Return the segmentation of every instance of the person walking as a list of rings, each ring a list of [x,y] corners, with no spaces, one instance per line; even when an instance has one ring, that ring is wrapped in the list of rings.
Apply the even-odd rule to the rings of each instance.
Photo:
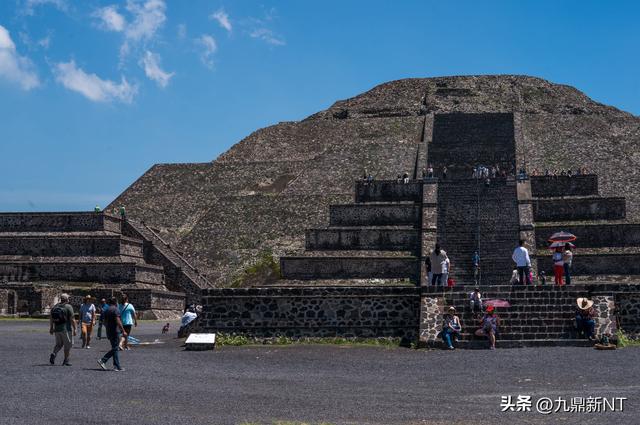
[[[69,361],[70,353],[73,343],[73,338],[76,334],[76,324],[73,307],[69,303],[69,294],[63,293],[60,297],[61,301],[52,308],[50,314],[50,334],[55,336],[55,345],[49,359],[51,365],[55,364],[55,359],[60,349],[64,348],[64,359],[62,365],[67,366],[72,366]]]
[[[128,295],[124,294],[122,296],[122,303],[119,308],[120,310],[121,321],[126,332],[126,337],[125,335],[121,338],[120,345],[121,349],[129,350],[128,338],[131,332],[133,326],[137,327],[137,319],[135,309],[133,305],[129,303]]]
[[[519,242],[519,246],[515,248],[512,257],[513,260],[516,264],[517,269],[519,278],[519,282],[522,286],[526,280],[526,284],[531,284],[530,275],[529,270],[530,272],[531,262],[527,248],[524,247],[525,241],[521,239]]]
[[[430,257],[431,269],[432,277],[431,284],[440,286],[446,283],[442,281],[443,274],[443,270],[448,268],[448,264],[449,260],[445,251],[441,249],[439,244],[436,243],[434,250],[431,252]]]
[[[114,297],[109,300],[109,307],[104,314],[104,323],[107,337],[109,340],[111,346],[111,350],[106,353],[98,362],[98,364],[103,370],[107,370],[106,363],[111,357],[113,360],[114,371],[124,371],[119,362],[119,336],[118,331],[121,331],[122,336],[126,337],[127,335],[122,323],[119,310],[117,304],[117,299]]]
[[[571,285],[571,269],[573,257],[573,254],[571,250],[571,246],[568,242],[565,245],[565,250],[563,254],[563,262],[564,274],[566,285]]]
[[[552,257],[554,265],[554,272],[555,284],[560,286],[564,286],[563,280],[563,276],[565,268],[564,267],[563,255],[563,251],[562,247],[557,247]]]
[[[102,339],[102,330],[103,324],[104,314],[109,307],[104,297],[100,300],[99,309],[99,313],[100,313],[98,321],[97,337],[99,340]]]
[[[89,349],[90,345],[92,330],[95,323],[96,309],[94,305],[91,301],[92,297],[88,295],[84,297],[84,301],[80,308],[79,314],[81,331],[82,348]]]

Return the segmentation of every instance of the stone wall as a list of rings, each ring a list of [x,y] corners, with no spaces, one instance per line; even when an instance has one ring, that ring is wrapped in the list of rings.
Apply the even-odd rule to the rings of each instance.
[[[84,212],[67,212],[65,213],[0,213],[0,232],[71,232],[108,231],[118,233],[120,232],[120,219],[102,213]]]
[[[637,254],[581,254],[578,252],[574,257],[572,264],[572,275],[578,276],[587,275],[640,275],[640,256]],[[553,281],[553,263],[550,255],[537,258],[538,270],[545,270],[547,274],[547,279]]]
[[[98,235],[76,236],[58,236],[51,234],[44,236],[34,236],[24,235],[8,237],[4,236],[0,232],[0,255],[48,256],[64,257],[107,256],[130,256],[138,258],[142,257],[142,242],[124,239],[118,235],[110,236]]]
[[[17,313],[17,295],[15,290],[10,289],[6,289],[0,288],[0,315],[12,315]]]
[[[615,303],[613,295],[594,295],[592,298],[596,312],[595,323],[596,321],[595,332],[596,336],[601,336],[606,335],[611,336],[615,336],[617,331],[615,312]]]
[[[397,250],[414,251],[418,248],[420,243],[419,232],[415,229],[398,229],[370,228],[352,229],[329,228],[325,229],[311,229],[306,231],[306,250],[375,250],[392,251]]]
[[[203,311],[199,323],[199,331],[207,331],[229,333],[242,333],[257,337],[271,337],[281,335],[294,338],[307,337],[400,337],[415,339],[417,335],[420,299],[417,288],[385,287],[308,287],[298,288],[207,289],[203,291]]]
[[[355,194],[355,203],[372,202],[399,202],[406,201],[421,202],[422,194],[422,182],[412,181],[407,184],[397,182],[397,180],[377,180],[372,182],[360,181],[356,181]],[[421,173],[420,169],[417,173]]]
[[[595,175],[578,175],[574,176],[533,176],[530,178],[533,197],[550,197],[573,196],[593,196],[598,195],[598,177]]]
[[[0,281],[54,280],[84,282],[96,282],[108,284],[124,284],[138,282],[153,285],[162,285],[164,276],[161,267],[129,263],[76,262],[71,263],[65,262],[26,262],[24,263],[0,264]]]
[[[409,204],[354,204],[350,205],[330,205],[330,226],[369,226],[392,225],[418,225],[421,213],[419,205]]]
[[[537,247],[548,247],[548,240],[551,235],[557,232],[566,231],[576,235],[577,239],[575,243],[581,248],[620,247],[629,247],[640,246],[640,224],[603,224],[581,225],[543,226],[536,227],[535,235]]]
[[[616,294],[615,301],[616,313],[618,317],[621,330],[633,337],[637,337],[640,336],[640,293],[625,293],[621,294]]]
[[[434,346],[438,345],[440,338],[437,337],[442,329],[442,314],[443,316],[445,306],[444,299],[433,294],[434,295],[423,296],[421,299],[420,326],[419,331],[419,342],[420,346]]]
[[[534,218],[536,222],[565,221],[596,220],[611,220],[624,219],[626,215],[626,209],[625,198],[619,197],[613,198],[589,198],[542,200],[533,200]]]
[[[417,257],[328,257],[287,257],[281,259],[281,274],[284,279],[312,280],[321,279],[342,279],[375,278],[383,279],[388,278],[406,278],[418,282],[420,268]]]

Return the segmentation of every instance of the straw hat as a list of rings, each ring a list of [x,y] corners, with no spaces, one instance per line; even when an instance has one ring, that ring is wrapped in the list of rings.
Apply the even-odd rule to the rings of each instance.
[[[584,310],[588,309],[593,306],[593,301],[590,300],[585,297],[581,297],[576,299],[576,301],[579,308]]]
[[[456,311],[455,307],[451,306],[448,308],[448,312],[451,313],[455,313]]]

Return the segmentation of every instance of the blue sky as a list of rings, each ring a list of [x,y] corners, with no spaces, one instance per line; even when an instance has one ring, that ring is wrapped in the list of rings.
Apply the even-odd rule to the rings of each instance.
[[[594,99],[640,115],[640,24],[640,2],[564,1],[313,1],[95,0],[1,0],[0,9],[0,211],[88,210],[98,203],[103,207],[155,163],[210,161],[256,129],[282,121],[297,120],[386,81],[409,77],[474,74],[528,74],[575,86]]]

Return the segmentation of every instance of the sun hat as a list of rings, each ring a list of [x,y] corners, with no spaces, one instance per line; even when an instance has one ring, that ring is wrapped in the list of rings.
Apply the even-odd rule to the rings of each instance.
[[[456,311],[455,307],[451,306],[448,308],[449,313],[450,312],[454,312]]]
[[[585,297],[581,297],[576,299],[576,301],[579,308],[584,310],[588,309],[593,306],[593,301],[590,300]]]

